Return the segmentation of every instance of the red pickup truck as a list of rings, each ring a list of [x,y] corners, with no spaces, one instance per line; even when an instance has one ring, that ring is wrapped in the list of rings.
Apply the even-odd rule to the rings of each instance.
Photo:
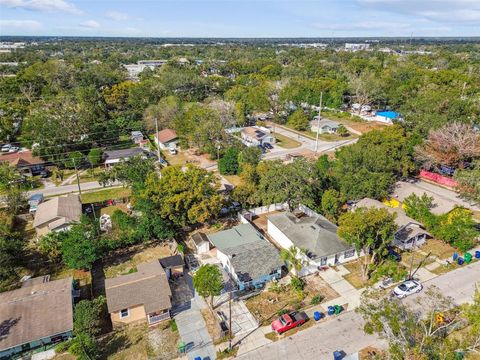
[[[290,312],[292,313],[285,314],[281,316],[277,319],[272,322],[272,330],[278,332],[276,333],[281,334],[286,331],[301,325],[307,321],[308,317],[305,312]]]

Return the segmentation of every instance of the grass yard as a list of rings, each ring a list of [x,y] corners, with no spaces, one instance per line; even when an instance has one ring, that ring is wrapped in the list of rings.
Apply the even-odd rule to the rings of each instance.
[[[107,335],[100,340],[101,359],[116,360],[124,360],[151,359],[153,358],[165,360],[175,359],[179,356],[177,346],[180,341],[178,331],[172,331],[167,320],[156,327],[150,328],[146,325],[127,326],[112,333]]]
[[[240,185],[242,182],[240,176],[236,175],[222,175],[225,179],[233,185],[236,186]]]
[[[347,136],[341,136],[337,134],[319,134],[319,138],[320,140],[329,141],[335,141],[348,140],[353,139],[358,137],[359,136],[355,134],[351,134]]]
[[[433,254],[427,258],[426,259],[426,254],[423,254],[424,251],[420,252],[418,251],[415,251],[411,252],[402,252],[401,255],[402,257],[401,264],[408,268],[412,265],[412,255],[413,257],[413,267],[414,269],[422,263],[422,266],[425,266],[434,262],[435,262],[435,258],[434,258]]]
[[[287,285],[280,287],[276,293],[271,287],[257,295],[245,300],[246,306],[259,323],[264,325],[269,324],[272,318],[277,316],[278,311],[285,309],[287,310],[304,309],[310,307],[312,299],[318,295],[323,296],[322,302],[328,301],[339,296],[321,277],[315,275],[311,275],[304,278],[305,284],[303,294],[298,294]]]
[[[361,272],[361,267],[358,261],[354,261],[343,264],[343,265],[350,273],[342,277],[346,280],[353,286],[357,289],[360,289],[368,285],[369,285],[368,280],[366,283],[363,279]]]
[[[188,153],[188,152],[180,150],[179,150],[176,155],[172,155],[167,151],[162,152],[162,156],[166,159],[169,164],[173,166],[184,166],[187,162],[187,160],[191,160],[191,158]]]
[[[301,146],[301,143],[288,137],[278,133],[275,133],[274,136],[276,140],[276,145],[283,148],[287,149],[291,149],[296,148]]]
[[[122,187],[117,188],[110,188],[98,191],[82,193],[81,199],[83,204],[106,201],[106,200],[123,198],[131,196],[131,189]]]
[[[104,261],[104,272],[106,278],[110,278],[127,273],[133,269],[140,263],[162,258],[172,255],[172,253],[167,245],[147,246],[142,244],[128,248],[126,253],[124,249],[115,252]]]
[[[212,312],[209,307],[204,309],[201,309],[201,313],[205,321],[207,328],[208,331],[214,342],[215,342],[221,339],[222,337],[221,329],[218,323],[217,318]]]
[[[440,240],[436,239],[429,239],[425,244],[421,246],[421,250],[427,253],[430,252],[435,256],[441,259],[447,259],[452,257],[453,253],[457,252],[459,251],[448,244]]]
[[[126,213],[128,212],[127,206],[124,204],[116,204],[118,205],[114,205],[110,206],[100,209],[100,215],[106,214],[111,216],[115,210],[120,210]]]

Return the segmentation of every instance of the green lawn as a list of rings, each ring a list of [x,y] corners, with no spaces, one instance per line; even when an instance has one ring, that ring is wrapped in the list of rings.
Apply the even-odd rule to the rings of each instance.
[[[274,136],[276,139],[276,144],[281,147],[288,149],[296,148],[300,146],[302,144],[301,143],[297,141],[283,135],[276,133],[275,132]]]
[[[110,188],[98,191],[93,192],[83,193],[81,197],[82,203],[87,204],[85,203],[101,202],[107,200],[113,199],[117,199],[130,196],[131,194],[131,189],[127,188],[120,187],[118,188]]]

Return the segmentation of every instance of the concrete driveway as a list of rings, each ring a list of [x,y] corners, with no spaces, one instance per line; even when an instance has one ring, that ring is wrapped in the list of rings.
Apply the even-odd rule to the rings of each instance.
[[[249,311],[245,304],[242,300],[235,300],[231,302],[232,312],[232,332],[235,337],[243,335],[248,333],[252,331],[258,327],[258,323],[253,316]],[[228,325],[229,321],[229,302],[222,303],[222,305],[215,309],[215,311]]]

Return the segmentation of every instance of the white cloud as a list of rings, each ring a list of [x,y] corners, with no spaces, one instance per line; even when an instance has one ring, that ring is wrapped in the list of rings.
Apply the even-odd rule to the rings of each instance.
[[[89,20],[84,22],[83,22],[79,24],[80,26],[84,28],[95,29],[100,27],[100,23],[94,20]]]
[[[64,12],[72,14],[79,15],[84,13],[75,6],[75,5],[64,0],[0,0],[0,5],[11,8],[16,8],[29,10],[33,11],[50,12]]]
[[[114,11],[109,11],[104,15],[108,18],[117,21],[122,21],[127,20],[130,18],[128,14],[122,12]]]
[[[1,33],[5,34],[18,33],[18,31],[26,32],[33,31],[37,31],[42,29],[43,27],[41,23],[37,21],[33,20],[0,20],[0,25]]]

